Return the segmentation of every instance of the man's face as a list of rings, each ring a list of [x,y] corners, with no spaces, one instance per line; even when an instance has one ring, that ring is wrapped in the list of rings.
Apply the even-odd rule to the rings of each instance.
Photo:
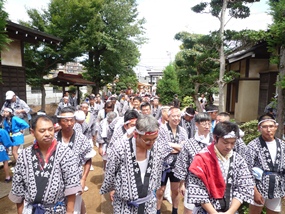
[[[97,98],[96,102],[101,102],[101,97],[99,96],[95,97]]]
[[[136,120],[132,119],[131,121],[130,119],[130,122],[124,125],[125,130],[127,130],[131,128],[136,126]]]
[[[203,135],[205,136],[209,134],[210,132],[211,126],[211,122],[209,121],[204,121],[202,122],[196,122],[195,124],[197,128],[198,132],[199,135]]]
[[[232,151],[234,147],[236,142],[236,138],[229,138],[225,139],[223,138],[219,138],[217,143],[215,145],[216,147],[219,151],[224,157],[231,152],[231,149]]]
[[[162,112],[162,118],[166,121],[168,121],[168,117],[169,119],[168,114],[168,109],[163,109]]]
[[[156,106],[160,105],[159,104],[159,100],[158,99],[154,99],[153,101],[153,105]]]
[[[176,126],[180,123],[181,117],[181,113],[179,109],[173,109],[172,108],[171,113],[168,118],[169,123],[172,125]]]
[[[69,132],[73,131],[73,127],[75,123],[75,120],[74,113],[70,112],[66,113],[63,113],[59,115],[65,118],[60,118],[59,121],[59,125],[62,127],[62,131],[65,132]]]
[[[83,103],[80,107],[80,111],[81,109],[87,116],[88,112],[88,105],[84,103],[84,105]]]
[[[158,133],[154,135],[141,135],[139,134],[136,141],[137,143],[140,147],[145,149],[148,150],[152,149],[153,146],[158,136]]]
[[[189,122],[194,118],[194,115],[192,116],[185,114],[184,117],[185,120]]]
[[[134,100],[133,102],[133,106],[135,109],[139,109],[140,103],[138,100]]]
[[[16,102],[16,95],[14,95],[10,101],[12,102]]]
[[[275,134],[277,130],[278,126],[272,121],[266,121],[262,123],[261,123],[259,127],[259,131],[261,132],[262,137],[265,141],[269,142],[274,140]]]
[[[216,124],[219,124],[217,123],[222,122],[228,121],[231,119],[229,117],[220,115],[217,115],[216,118]]]
[[[54,136],[54,127],[52,121],[46,120],[40,118],[37,122],[36,127],[34,130],[32,128],[31,133],[32,133],[39,144],[40,145],[48,145],[52,143]]]
[[[95,102],[95,99],[90,99],[89,101],[90,105],[92,105],[93,106]]]
[[[143,106],[141,110],[142,114],[146,115],[150,115],[151,113],[151,111],[150,106],[146,105],[148,106]]]
[[[216,119],[218,112],[219,111],[215,111],[213,112],[209,112],[209,116],[210,115],[212,120],[216,120]]]
[[[68,103],[68,99],[66,98],[63,99],[63,100],[66,105]]]

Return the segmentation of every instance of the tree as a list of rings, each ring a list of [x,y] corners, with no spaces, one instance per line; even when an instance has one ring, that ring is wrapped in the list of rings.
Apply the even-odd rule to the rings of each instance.
[[[58,35],[67,42],[65,49],[71,53],[75,50],[80,50],[84,58],[81,62],[85,67],[87,71],[83,76],[97,84],[93,90],[94,93],[98,93],[100,87],[112,81],[117,75],[126,74],[138,63],[139,53],[138,46],[144,42],[143,33],[143,19],[138,19],[137,5],[135,0],[120,0],[116,1],[108,0],[103,1],[99,0],[53,0],[50,5],[48,11],[50,21],[52,24],[52,31],[54,35]]]
[[[176,54],[175,62],[180,89],[184,96],[189,96],[193,97],[196,106],[201,113],[202,111],[200,104],[198,100],[198,93],[202,91],[204,92],[206,91],[211,92],[211,90],[215,85],[218,78],[218,66],[219,66],[217,58],[218,56],[216,51],[212,48],[213,42],[213,37],[209,35],[203,35],[193,34],[185,32],[181,32],[175,35],[175,39],[176,39],[182,42],[182,44],[180,47],[181,51]]]
[[[285,29],[285,19],[284,15],[285,7],[285,2],[283,1],[272,0],[269,2],[270,8],[270,13],[273,18],[273,23],[270,27],[268,34],[267,40],[269,47],[269,49],[273,54],[271,61],[279,66],[279,74],[277,84],[277,91],[278,95],[277,106],[277,122],[279,123],[279,127],[276,133],[276,137],[282,138],[284,131],[283,125],[285,120],[285,102],[284,104],[285,98],[285,45],[284,47],[285,35],[284,33]]]
[[[117,84],[116,85],[116,92],[119,92],[119,90],[125,90],[129,87],[133,89],[136,89],[137,88],[138,80],[134,71],[130,70],[128,74],[124,74],[119,77],[119,80]],[[118,87],[117,89],[118,84],[122,86],[120,88],[118,91]]]
[[[174,95],[177,94],[179,95],[180,90],[179,89],[179,85],[176,72],[174,66],[171,64],[164,69],[162,79],[159,80],[157,84],[157,93],[160,98],[160,102],[163,104],[168,104],[172,102],[173,100]]]
[[[225,50],[230,48],[230,46],[227,46],[224,41],[225,37],[226,15],[227,11],[230,18],[239,18],[243,19],[248,17],[250,14],[250,9],[245,4],[252,1],[250,0],[245,0],[247,1],[239,0],[212,0],[209,2],[202,2],[192,7],[192,10],[197,13],[201,13],[208,12],[213,16],[219,19],[220,23],[219,30],[217,36],[218,48],[217,48],[219,55],[220,66],[219,73],[219,79],[218,83],[219,87],[219,111],[225,111],[224,102],[224,88],[226,84],[224,80],[226,61],[226,57]],[[228,51],[229,53],[233,51]]]

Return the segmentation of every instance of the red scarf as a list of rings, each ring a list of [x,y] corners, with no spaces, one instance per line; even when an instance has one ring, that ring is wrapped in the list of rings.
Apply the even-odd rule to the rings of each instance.
[[[48,163],[48,161],[50,157],[56,149],[57,144],[57,140],[54,138],[49,148],[48,149],[44,162],[47,163]],[[39,146],[37,140],[34,145],[35,150],[36,149],[39,149]]]
[[[189,168],[190,173],[191,172],[199,178],[201,179],[205,186],[208,191],[210,198],[219,199],[223,198],[225,193],[226,185],[219,165],[217,157],[214,150],[214,143],[210,144],[206,149],[199,153],[194,157],[194,159]]]

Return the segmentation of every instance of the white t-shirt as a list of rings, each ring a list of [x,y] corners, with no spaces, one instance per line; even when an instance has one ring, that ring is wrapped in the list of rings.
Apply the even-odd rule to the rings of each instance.
[[[144,182],[144,178],[145,176],[148,163],[148,159],[146,159],[142,161],[137,161],[138,164],[141,172],[141,178],[143,184]]]
[[[273,141],[267,142],[266,142],[271,158],[273,162],[274,165],[276,159],[277,147],[276,142],[274,139]]]

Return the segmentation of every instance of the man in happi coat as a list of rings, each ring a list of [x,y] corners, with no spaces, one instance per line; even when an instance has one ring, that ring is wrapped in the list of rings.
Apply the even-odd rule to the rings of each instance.
[[[156,214],[156,200],[155,191],[160,187],[162,164],[164,157],[172,150],[168,145],[164,143],[165,140],[163,136],[158,133],[159,129],[159,125],[157,121],[153,116],[147,115],[140,115],[136,122],[136,128],[134,137],[127,139],[118,138],[116,143],[113,144],[108,155],[108,159],[106,168],[104,181],[100,191],[101,195],[109,192],[115,190],[113,205],[114,209],[114,213],[119,214]]]
[[[18,159],[14,170],[14,174],[11,191],[8,198],[13,202],[17,204],[17,209],[18,213],[28,214],[37,213],[42,214],[61,213],[71,214],[74,210],[75,194],[80,193],[82,189],[78,172],[78,164],[76,164],[76,158],[70,148],[66,147],[59,143],[57,141],[54,137],[54,128],[52,120],[47,115],[42,115],[34,118],[31,131],[35,138],[35,143],[22,151]]]
[[[189,139],[184,143],[176,161],[174,171],[174,176],[180,179],[180,191],[183,196],[184,194],[184,214],[191,214],[193,209],[196,205],[187,203],[187,190],[188,184],[184,182],[188,180],[189,173],[188,169],[195,155],[201,151],[204,148],[211,144],[213,140],[212,134],[210,133],[211,125],[211,117],[206,113],[197,113],[194,119],[197,130],[194,137]]]
[[[253,199],[254,183],[250,172],[245,160],[237,153],[233,151],[234,146],[239,136],[239,127],[235,124],[227,121],[218,123],[213,130],[214,142],[199,152],[194,158],[189,168],[190,173],[189,180],[189,184],[187,190],[187,203],[196,204],[192,214],[219,213],[236,213],[238,209],[243,202],[252,203]]]
[[[184,113],[183,114],[181,118],[180,124],[179,125],[183,127],[187,132],[188,136],[189,139],[193,137],[194,137],[195,131],[195,122],[194,118],[195,114],[195,110],[193,108],[189,107],[187,108],[186,108]]]
[[[92,148],[88,140],[85,135],[80,132],[76,132],[73,128],[75,123],[74,108],[66,107],[61,110],[61,113],[57,116],[59,125],[63,128],[56,134],[57,141],[65,146],[70,148],[74,153],[75,157],[77,157],[77,164],[79,168],[78,174],[79,174],[81,180],[80,180],[83,191],[84,190],[87,177],[90,170],[92,160],[90,159],[96,154],[95,151],[92,154]],[[76,213],[80,213],[78,210],[81,210],[82,214],[86,214],[84,203],[80,195],[76,195],[76,205],[75,209]],[[79,207],[76,206],[81,206]]]
[[[168,179],[169,177],[171,190],[172,206],[173,204],[172,210],[172,214],[176,214],[178,209],[179,201],[179,188],[180,180],[174,176],[173,170],[175,167],[175,163],[178,155],[183,145],[186,141],[188,139],[186,130],[182,127],[178,125],[180,123],[181,115],[181,110],[175,107],[169,109],[168,116],[169,114],[168,122],[160,127],[160,134],[165,136],[166,140],[164,143],[169,145],[173,149],[171,153],[165,159],[163,164],[163,168],[161,182],[161,188],[157,192],[158,205],[157,209],[159,214],[160,212],[161,204],[163,199],[163,195],[165,190]]]
[[[260,117],[258,121],[258,130],[260,131],[261,135],[257,138],[253,140],[248,144],[246,158],[249,168],[252,172],[255,181],[254,196],[254,201],[249,207],[249,213],[254,214],[260,214],[264,206],[266,207],[266,213],[273,214],[281,212],[281,199],[285,194],[284,184],[285,172],[285,142],[275,136],[276,131],[278,127],[277,122],[271,114],[265,114]]]

